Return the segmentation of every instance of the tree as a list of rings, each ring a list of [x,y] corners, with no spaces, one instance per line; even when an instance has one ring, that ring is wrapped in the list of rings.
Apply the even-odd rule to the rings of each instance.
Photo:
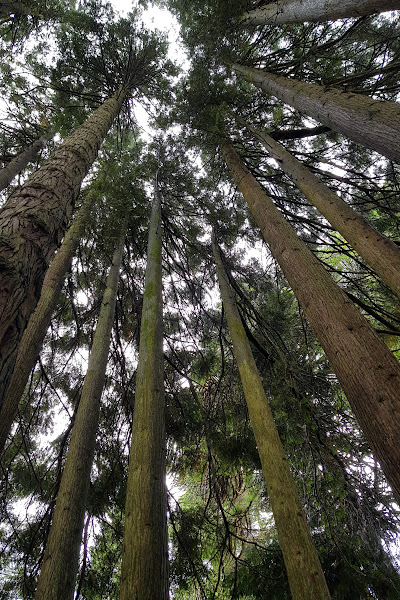
[[[349,300],[297,236],[247,169],[231,145],[222,141],[222,150],[229,169],[239,189],[243,194],[274,256],[279,263],[325,351],[353,409],[355,414],[375,453],[396,496],[400,494],[399,474],[396,465],[397,459],[393,460],[397,445],[398,398],[396,390],[400,373],[398,362]]]
[[[400,273],[400,251],[397,245],[374,229],[363,216],[358,214],[308,170],[305,166],[287,151],[270,136],[265,132],[258,131],[249,125],[250,130],[254,132],[261,141],[271,156],[275,158],[280,166],[295,183],[308,199],[328,220],[331,224],[352,246],[358,253],[393,291],[400,297]]]
[[[344,18],[349,17],[359,17],[392,10],[396,10],[400,8],[400,3],[396,0],[363,0],[359,1],[351,0],[347,0],[344,2],[332,2],[325,0],[320,0],[311,3],[307,2],[298,2],[295,0],[279,0],[276,2],[268,2],[260,7],[249,11],[241,17],[241,21],[247,26],[274,24],[297,23],[303,23],[304,21],[317,22]]]
[[[388,101],[377,101],[370,98],[345,92],[338,89],[328,89],[314,84],[298,81],[269,73],[260,69],[255,69],[234,63],[233,68],[239,74],[246,77],[253,83],[265,91],[272,94],[284,102],[319,121],[325,125],[361,144],[376,151],[394,161],[399,163],[400,157],[396,141],[398,134],[398,127],[400,108],[397,103]]]
[[[0,258],[2,277],[2,286],[0,290],[0,302],[2,317],[0,321],[0,399],[10,379],[19,343],[28,319],[38,300],[46,268],[67,227],[81,183],[93,162],[104,138],[121,109],[136,86],[149,81],[148,73],[160,49],[156,38],[151,38],[143,41],[143,47],[130,45],[127,49],[128,56],[120,86],[117,81],[113,81],[114,93],[91,116],[70,135],[43,166],[31,176],[27,182],[12,194],[3,207],[0,216],[0,229],[1,235]]]
[[[161,241],[162,237],[161,212],[161,201],[156,178],[149,232],[145,287],[140,335],[139,360],[136,378],[136,388],[125,514],[124,542],[122,558],[120,599],[125,600],[134,597],[143,600],[151,600],[155,598],[165,600],[169,597],[167,549],[166,495],[165,480],[166,474],[165,407],[163,374],[162,321],[162,288]]]
[[[88,367],[73,428],[66,461],[57,497],[57,501],[44,555],[35,598],[53,600],[60,599],[71,600],[74,595],[75,584],[84,520],[86,501],[90,480],[99,416],[99,407],[105,379],[111,332],[113,324],[117,290],[128,218],[125,214],[122,218],[122,223],[104,293],[99,317],[89,358]]]
[[[289,467],[262,384],[240,317],[219,250],[214,237],[213,244],[213,252],[217,268],[220,291],[224,306],[229,329],[249,411],[251,421],[263,469],[263,473],[269,495],[280,544],[283,554],[293,600],[305,598],[329,599],[330,596],[316,550],[313,543]]]
[[[17,175],[35,158],[44,145],[45,139],[43,138],[37,140],[8,163],[7,166],[0,170],[0,191],[6,188],[14,178]]]
[[[34,367],[53,313],[56,307],[66,274],[71,265],[72,260],[79,243],[88,218],[88,214],[93,204],[87,199],[83,206],[81,207],[48,269],[44,279],[39,301],[29,320],[21,340],[16,361],[10,382],[5,392],[3,401],[0,411],[0,455],[3,450],[17,412],[19,403],[31,372]]]

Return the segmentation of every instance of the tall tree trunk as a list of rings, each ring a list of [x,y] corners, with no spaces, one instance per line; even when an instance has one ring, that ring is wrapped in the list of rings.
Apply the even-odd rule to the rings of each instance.
[[[266,132],[261,132],[252,127],[248,126],[262,141],[269,154],[276,159],[283,170],[294,182],[307,198],[368,264],[389,287],[400,297],[400,250],[396,244],[381,234],[361,215],[356,212],[336,194],[316,177],[300,162],[270,136]]]
[[[34,367],[53,313],[56,307],[66,274],[71,265],[72,259],[80,240],[92,205],[91,201],[86,201],[76,216],[61,245],[51,263],[46,273],[43,284],[39,301],[34,311],[31,315],[27,326],[23,334],[19,347],[16,361],[10,382],[4,395],[4,399],[0,411],[0,454],[2,453],[18,409],[19,404],[31,371]]]
[[[125,240],[127,219],[124,219],[118,244],[114,253],[112,265],[109,272],[89,359],[88,367],[83,387],[59,490],[55,510],[39,576],[35,600],[72,600],[74,593],[86,504],[98,425],[101,396],[104,384],[112,328],[113,324],[120,268]]]
[[[69,221],[81,183],[97,155],[98,150],[113,121],[119,112],[126,95],[124,91],[120,89],[91,115],[52,155],[29,179],[26,183],[13,193],[0,211],[0,406],[5,389],[9,382],[16,358],[18,346],[30,315],[37,304],[45,272],[51,257],[62,238]]]
[[[219,249],[213,239],[213,251],[216,264],[220,290],[235,356],[238,366],[252,426],[262,466],[263,474],[270,500],[278,535],[279,542],[283,555],[293,600],[325,600],[330,598],[329,592],[315,547],[313,543],[292,475],[288,463],[257,368],[237,307],[234,294],[223,265]]]
[[[222,141],[221,148],[230,171],[239,189],[242,193],[273,255],[279,264],[322,346],[340,382],[358,421],[399,502],[400,499],[400,398],[399,393],[400,367],[393,355],[347,296],[336,284],[318,260],[301,240],[242,162],[230,143]]]
[[[350,17],[357,17],[379,13],[387,11],[400,9],[400,0],[299,0],[276,0],[254,10],[250,10],[241,17],[241,22],[246,26],[251,26],[271,24],[299,23],[308,22],[321,22]]]
[[[336,131],[400,164],[400,145],[398,141],[400,133],[400,106],[397,102],[374,100],[364,95],[344,92],[338,89],[325,87],[310,83],[306,83],[234,63],[233,68],[239,74],[244,76],[256,86],[271,94],[305,114],[310,116]]]
[[[34,160],[39,152],[43,147],[45,142],[45,138],[41,138],[37,140],[8,163],[4,168],[0,169],[0,191],[4,190],[11,182],[28,164]]]
[[[136,387],[126,504],[120,592],[120,600],[168,600],[168,572],[166,504],[166,463],[165,408],[163,372],[162,272],[161,251],[162,236],[160,200],[156,182],[149,232],[146,275],[140,336],[139,359],[136,378]]]

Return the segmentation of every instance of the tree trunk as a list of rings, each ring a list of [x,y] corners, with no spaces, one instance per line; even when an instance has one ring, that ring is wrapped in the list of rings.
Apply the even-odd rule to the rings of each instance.
[[[400,0],[299,0],[275,0],[274,2],[268,3],[264,6],[247,12],[241,18],[241,22],[246,26],[251,26],[271,24],[275,25],[289,23],[320,22],[351,17],[357,17],[379,13],[387,11],[400,9]]]
[[[31,162],[32,162],[44,145],[45,138],[41,138],[37,140],[8,163],[9,164],[0,170],[0,191],[4,190],[21,171]]]
[[[305,114],[310,116],[336,131],[400,164],[400,145],[398,141],[400,133],[400,106],[397,102],[374,100],[364,95],[344,92],[338,89],[328,88],[314,84],[307,83],[268,73],[262,70],[236,64],[232,66],[236,72],[244,76],[256,86],[271,94]]]
[[[0,454],[2,453],[18,409],[19,404],[31,371],[34,367],[53,313],[56,307],[66,273],[70,267],[73,256],[81,238],[92,203],[87,200],[76,216],[61,245],[51,263],[46,273],[43,284],[39,301],[29,320],[28,324],[23,334],[18,350],[17,358],[10,382],[4,395],[4,399],[0,411]]]
[[[330,596],[318,556],[305,517],[287,459],[272,414],[237,307],[234,295],[224,268],[219,250],[213,239],[213,251],[216,263],[220,290],[235,356],[238,366],[252,426],[262,466],[263,474],[270,500],[280,545],[283,555],[293,600],[328,600]]]
[[[399,392],[400,376],[400,366],[390,351],[342,290],[336,284],[318,260],[301,240],[242,162],[230,143],[222,142],[221,147],[229,169],[239,189],[242,193],[273,255],[279,264],[322,346],[341,384],[356,417],[376,457],[380,462],[384,473],[398,501],[400,500],[400,402]]]
[[[113,257],[113,262],[109,272],[99,317],[90,354],[89,361],[63,473],[50,532],[47,542],[34,600],[73,600],[86,504],[98,425],[101,396],[104,384],[112,328],[113,324],[118,283],[125,238],[127,219],[123,223],[119,241]]]
[[[126,94],[120,90],[101,106],[75,131],[29,179],[26,183],[13,193],[0,211],[0,403],[5,390],[9,382],[17,354],[18,345],[28,320],[38,301],[45,272],[51,257],[62,238],[69,221],[81,183],[97,155],[98,150],[113,121],[119,112]]]
[[[120,591],[120,600],[168,600],[168,563],[166,507],[166,464],[165,409],[163,371],[162,298],[161,227],[161,211],[160,200],[156,183],[149,233],[146,275],[140,336],[139,359],[136,378],[136,388],[127,491]]]
[[[304,194],[311,204],[315,206],[330,223],[393,291],[400,299],[400,250],[396,244],[381,234],[362,216],[356,212],[336,194],[314,176],[306,167],[266,133],[258,131],[254,127],[248,126],[262,141],[269,154],[276,159],[283,170]]]

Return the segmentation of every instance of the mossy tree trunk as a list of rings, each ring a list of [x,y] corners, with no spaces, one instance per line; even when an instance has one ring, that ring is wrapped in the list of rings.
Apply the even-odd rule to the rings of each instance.
[[[296,233],[245,166],[231,144],[224,140],[220,145],[228,167],[239,189],[242,193],[273,255],[279,264],[322,346],[340,382],[358,421],[399,502],[400,499],[400,398],[399,394],[400,365],[369,324]]]
[[[34,311],[31,315],[19,346],[15,366],[0,409],[0,455],[2,452],[16,415],[20,401],[31,372],[34,367],[53,313],[56,307],[66,274],[70,267],[73,256],[81,238],[92,203],[87,200],[77,214],[62,243],[51,263],[46,273],[43,284],[39,301]]]
[[[328,600],[330,595],[316,550],[314,546],[297,491],[288,463],[257,368],[237,307],[234,294],[224,268],[219,249],[213,239],[213,251],[216,264],[220,290],[227,322],[240,375],[261,462],[264,478],[268,492],[280,544],[284,559],[293,600]]]
[[[330,223],[393,291],[400,299],[400,250],[396,244],[381,234],[361,215],[356,212],[336,194],[316,177],[306,167],[270,136],[266,133],[258,131],[249,125],[250,130],[254,132],[262,141],[269,154],[275,159],[283,170],[304,194],[311,204],[315,206]]]
[[[120,600],[166,600],[168,596],[168,571],[166,503],[166,463],[165,408],[163,367],[162,270],[161,248],[162,244],[161,208],[159,194],[156,185],[149,230],[147,261],[140,336],[139,359],[136,378],[136,387],[127,491],[120,591]]]
[[[31,162],[35,159],[39,152],[43,147],[45,142],[45,138],[40,138],[24,150],[7,164],[4,168],[0,169],[0,191],[4,190],[21,171]]]
[[[336,89],[299,81],[234,63],[233,67],[236,73],[245,77],[256,86],[302,112],[336,131],[400,164],[400,146],[398,142],[400,134],[400,106],[397,102],[376,100],[363,95],[346,92]]]
[[[357,17],[369,15],[387,11],[400,9],[400,0],[276,0],[272,2],[266,2],[264,6],[249,11],[242,16],[241,21],[245,26],[251,26],[271,24],[299,23],[308,22],[320,22],[351,17]]]
[[[89,359],[88,367],[74,424],[53,518],[46,546],[34,600],[73,600],[85,511],[99,418],[101,396],[104,384],[111,333],[113,325],[119,275],[128,220],[124,219],[119,240],[113,258],[112,265],[109,272]]]
[[[68,225],[81,183],[97,155],[100,146],[113,121],[121,109],[126,93],[120,89],[102,105],[79,127],[25,183],[12,194],[0,211],[0,402],[10,379],[16,358],[18,346],[29,318],[38,301],[44,276],[52,255],[59,244]]]

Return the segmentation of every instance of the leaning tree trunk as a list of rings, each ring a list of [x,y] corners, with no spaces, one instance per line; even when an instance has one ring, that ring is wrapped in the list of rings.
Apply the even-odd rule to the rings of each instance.
[[[237,307],[234,294],[224,268],[219,249],[213,238],[213,251],[216,264],[220,290],[229,330],[253,429],[267,489],[288,577],[291,593],[293,600],[328,600],[330,595],[316,550],[306,520],[288,463],[257,368]]]
[[[400,0],[299,0],[275,0],[274,2],[266,3],[266,5],[249,11],[242,16],[240,20],[246,26],[254,26],[258,25],[312,22],[321,22],[350,17],[357,17],[379,13],[387,11],[400,9]]]
[[[299,161],[269,135],[267,133],[258,131],[253,126],[248,126],[262,141],[269,154],[276,159],[281,168],[294,182],[306,197],[369,265],[378,275],[393,291],[400,299],[400,250],[396,244],[381,234],[361,215],[356,212],[336,194],[316,177]]]
[[[400,402],[399,390],[400,378],[400,365],[373,329],[331,277],[286,220],[242,162],[231,144],[223,140],[221,147],[229,169],[239,189],[242,193],[273,255],[279,264],[322,346],[341,384],[356,417],[376,457],[381,464],[384,473],[398,501],[400,500]]]
[[[40,138],[23,151],[8,163],[4,168],[0,169],[0,191],[4,190],[21,171],[31,162],[35,159],[39,152],[43,147],[45,142],[45,138]]]
[[[119,112],[126,94],[121,88],[91,115],[52,155],[29,179],[26,183],[13,193],[0,211],[0,403],[11,376],[16,357],[18,346],[30,315],[37,304],[45,272],[51,257],[59,243],[68,224],[76,197],[83,179],[97,155],[98,150],[113,121]]]
[[[299,81],[234,63],[233,68],[239,74],[244,76],[256,86],[271,94],[305,114],[310,116],[336,131],[400,164],[400,106],[397,102],[374,100],[364,95],[345,92],[337,89]]]
[[[161,229],[161,212],[159,195],[156,183],[154,200],[150,222],[145,285],[140,336],[139,359],[136,378],[136,387],[126,504],[120,592],[120,600],[168,600],[168,563],[166,507],[166,463],[165,408],[163,372],[162,295]]]
[[[127,219],[124,219],[118,244],[108,276],[86,374],[59,490],[55,510],[39,576],[35,600],[73,600],[85,511],[99,418],[100,401],[104,383],[112,328],[113,324],[119,276],[126,232]]]
[[[27,326],[23,334],[19,347],[16,361],[10,382],[4,395],[3,403],[0,410],[0,455],[3,451],[5,443],[18,410],[18,406],[31,372],[34,367],[53,313],[56,307],[66,274],[70,267],[72,259],[81,238],[92,203],[87,200],[79,211],[49,267],[44,279],[39,301],[34,311],[31,315]]]

